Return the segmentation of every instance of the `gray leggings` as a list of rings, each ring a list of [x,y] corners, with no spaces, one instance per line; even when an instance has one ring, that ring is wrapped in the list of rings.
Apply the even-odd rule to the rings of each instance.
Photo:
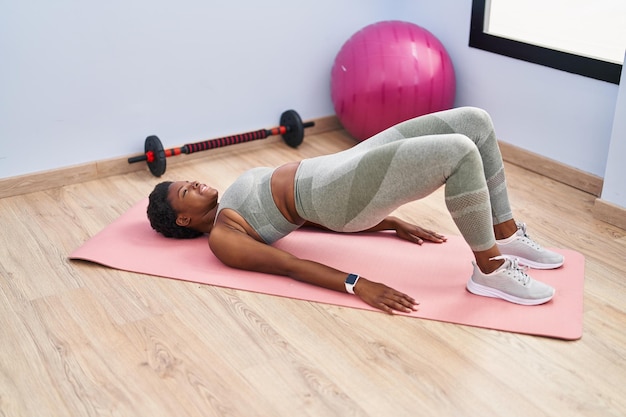
[[[490,116],[481,109],[464,107],[428,115],[409,120],[386,130],[342,152],[302,161],[296,175],[296,208],[302,218],[336,231],[353,232],[365,230],[377,224],[403,204],[423,198],[445,185],[445,200],[447,208],[464,238],[473,251],[483,251],[495,245],[493,225],[512,219],[502,160]]]

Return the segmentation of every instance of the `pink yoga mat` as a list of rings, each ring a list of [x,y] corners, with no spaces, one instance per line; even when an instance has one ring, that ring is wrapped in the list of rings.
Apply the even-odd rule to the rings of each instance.
[[[555,298],[546,304],[538,306],[520,306],[501,300],[471,295],[464,287],[472,271],[472,253],[460,236],[450,236],[445,244],[426,243],[420,246],[402,240],[389,232],[361,234],[340,234],[309,229],[294,232],[274,245],[299,257],[318,261],[341,270],[353,272],[384,283],[410,295],[420,302],[419,310],[406,316],[485,328],[572,340],[582,337],[584,270],[584,257],[574,250],[554,249],[565,256],[565,266],[555,270],[529,270],[530,275],[557,288]],[[145,215],[147,200],[145,198],[70,255],[69,259],[90,261],[117,269],[163,277],[355,308],[374,310],[357,297],[317,287],[282,277],[232,269],[223,265],[210,251],[205,238],[186,240],[165,239],[152,230]]]

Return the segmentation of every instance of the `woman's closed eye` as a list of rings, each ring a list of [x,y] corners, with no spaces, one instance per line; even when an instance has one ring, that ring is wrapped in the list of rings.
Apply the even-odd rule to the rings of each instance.
[[[181,186],[179,189],[179,198],[184,198],[187,192],[187,187],[185,186]]]
[[[193,187],[194,183],[190,182],[191,181],[186,181],[186,185],[183,189],[182,196],[184,198],[189,190],[190,187]]]

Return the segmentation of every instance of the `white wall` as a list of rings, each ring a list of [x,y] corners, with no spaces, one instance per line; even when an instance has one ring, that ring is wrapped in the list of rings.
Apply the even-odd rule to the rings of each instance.
[[[143,143],[147,135],[158,134],[165,146],[176,146],[209,138],[275,126],[283,110],[295,108],[305,120],[333,114],[329,88],[331,65],[338,50],[352,33],[375,20],[388,18],[387,4],[379,0],[318,0],[314,2],[288,2],[279,0],[211,2],[199,0],[121,0],[101,1],[61,0],[1,0],[0,5],[0,178],[143,152]]]
[[[471,0],[409,0],[390,2],[379,0],[359,0],[300,2],[236,0],[215,5],[198,0],[114,0],[107,2],[82,2],[78,0],[3,0],[0,9],[0,178],[142,152],[144,137],[157,133],[168,147],[218,136],[272,126],[285,108],[296,108],[304,119],[333,114],[329,91],[330,67],[339,47],[357,30],[378,20],[401,19],[420,24],[435,34],[446,47],[457,69],[457,105],[472,105],[486,108],[492,115],[501,140],[599,176],[605,176],[619,86],[485,52],[468,47]],[[624,175],[619,176],[617,188],[624,188]]]

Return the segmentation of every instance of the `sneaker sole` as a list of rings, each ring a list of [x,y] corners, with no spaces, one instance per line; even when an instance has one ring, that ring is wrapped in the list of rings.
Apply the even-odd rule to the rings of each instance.
[[[508,294],[496,289],[479,284],[478,284],[471,279],[467,283],[467,290],[476,295],[494,298],[499,298],[516,304],[525,305],[538,305],[543,304],[551,300],[554,296],[554,291],[550,297],[538,299],[527,299],[521,298]]]
[[[508,259],[518,259],[520,265],[527,266],[534,269],[555,269],[560,267],[564,264],[564,260],[559,263],[551,263],[553,264],[545,263],[541,263],[530,260],[517,256],[511,255],[507,255],[503,254],[502,256]]]

